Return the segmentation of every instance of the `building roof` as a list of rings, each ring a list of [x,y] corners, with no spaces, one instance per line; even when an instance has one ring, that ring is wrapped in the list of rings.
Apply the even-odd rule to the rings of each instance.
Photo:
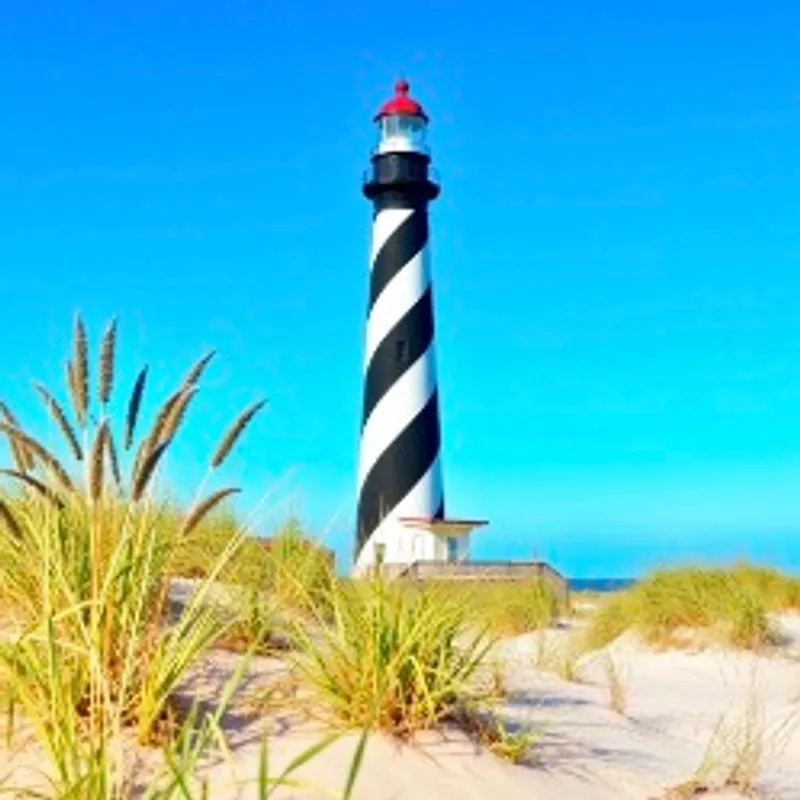
[[[428,118],[420,104],[409,96],[409,83],[403,79],[399,79],[395,84],[395,96],[384,104],[380,109],[375,118],[376,122],[384,117],[391,115],[416,116],[421,118],[427,122]]]
[[[488,524],[488,520],[464,519],[442,519],[426,517],[400,517],[399,521],[407,526],[426,530],[432,533],[442,535],[465,535],[476,528],[482,527]]]

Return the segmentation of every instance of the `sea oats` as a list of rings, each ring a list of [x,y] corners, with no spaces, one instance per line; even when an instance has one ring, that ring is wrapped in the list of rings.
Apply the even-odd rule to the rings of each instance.
[[[107,327],[103,339],[101,349],[99,371],[99,394],[101,404],[105,406],[109,400],[113,385],[114,369],[114,359],[116,343],[116,319],[112,318]]]
[[[0,500],[0,522],[5,526],[15,539],[19,540],[22,539],[22,529],[7,504],[2,500]]]
[[[33,489],[44,498],[61,508],[63,508],[64,503],[53,490],[44,483],[36,478],[24,472],[8,469],[0,469],[0,473],[13,478],[23,483]]]
[[[75,377],[74,368],[71,360],[67,359],[64,364],[65,370],[65,381],[69,397],[72,399],[75,394]]]
[[[104,456],[106,448],[106,442],[108,435],[108,426],[106,421],[103,421],[97,431],[92,447],[88,463],[88,485],[90,497],[93,501],[97,501],[102,494],[104,474]]]
[[[240,492],[239,488],[226,488],[213,493],[197,506],[186,518],[181,528],[181,535],[187,535],[204,519],[207,514],[223,500],[232,495]]]
[[[173,439],[185,415],[189,403],[196,392],[196,388],[191,385],[187,385],[181,392],[179,396],[173,405],[165,421],[163,429],[159,433],[159,439]]]
[[[35,439],[29,436],[18,429],[6,423],[0,422],[0,431],[11,436],[27,449],[37,458],[52,472],[65,489],[74,492],[74,486],[66,471],[55,456]]]
[[[87,419],[89,396],[89,381],[88,346],[85,328],[80,315],[76,313],[74,325],[73,346],[73,390],[72,399],[78,421],[81,428],[85,427]]]
[[[132,498],[134,502],[138,502],[144,493],[151,478],[164,452],[169,444],[169,439],[157,445],[144,456],[141,463],[135,473],[133,481]]]
[[[50,415],[57,424],[69,446],[76,460],[81,461],[83,457],[83,453],[76,434],[63,409],[59,403],[41,383],[35,382],[33,386],[42,399]]]
[[[126,450],[130,449],[135,431],[146,381],[148,367],[144,366],[138,375],[129,401],[126,418],[126,422],[124,446]]]
[[[255,415],[266,403],[266,399],[255,403],[240,414],[231,426],[221,441],[211,461],[212,468],[218,468],[225,460],[236,443],[239,437]]]
[[[29,452],[15,440],[9,436],[9,444],[13,461],[18,470],[25,472],[35,469],[35,461]]]
[[[215,351],[212,350],[196,362],[190,370],[185,379],[183,385],[186,387],[196,385],[209,363],[215,355]]]
[[[8,436],[9,445],[14,463],[19,471],[23,472],[27,472],[35,468],[35,461],[31,455],[17,440],[10,436]],[[0,401],[0,413],[10,425],[17,429],[20,428],[18,421],[10,409],[4,402]]]
[[[15,416],[5,402],[0,401],[0,414],[5,418],[8,423],[17,428],[20,426]]]
[[[183,393],[183,389],[179,389],[172,394],[162,406],[157,415],[152,428],[147,438],[150,443],[151,449],[161,442],[165,438],[164,434],[167,429],[167,424]]]
[[[121,487],[122,480],[118,457],[116,448],[111,430],[107,428],[105,443],[106,443],[106,448],[113,477],[117,487]]]

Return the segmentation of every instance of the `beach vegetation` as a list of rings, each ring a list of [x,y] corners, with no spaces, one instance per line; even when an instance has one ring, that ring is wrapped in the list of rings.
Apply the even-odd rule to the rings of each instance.
[[[757,649],[774,643],[776,634],[770,621],[770,613],[797,607],[799,581],[772,570],[747,564],[739,564],[730,569],[691,567],[660,570],[644,578],[625,591],[613,595],[601,604],[588,623],[584,645],[589,649],[602,648],[627,631],[635,632],[652,646],[694,646],[705,640],[698,637],[698,632],[710,643],[718,643],[746,649]]]
[[[0,405],[0,433],[7,442],[11,463],[1,471],[6,483],[0,495],[0,607],[4,625],[0,639],[0,690],[6,714],[6,746],[24,733],[44,755],[40,796],[79,800],[128,800],[146,775],[148,798],[207,797],[207,788],[189,789],[190,773],[205,746],[219,742],[219,717],[240,683],[253,648],[248,648],[214,712],[182,709],[177,691],[194,667],[231,629],[236,619],[214,600],[215,588],[249,542],[245,532],[217,514],[237,488],[226,486],[209,490],[180,514],[158,496],[157,476],[196,395],[199,381],[214,353],[197,361],[145,427],[142,410],[149,375],[145,366],[136,377],[121,420],[113,418],[117,322],[110,321],[100,345],[96,378],[90,374],[89,340],[81,317],[76,315],[70,356],[66,364],[65,403],[39,382],[34,387],[62,440],[60,449],[22,425],[8,404]],[[218,545],[214,553],[203,552],[203,566],[179,608],[171,602],[172,582],[199,531],[218,526]],[[206,483],[214,481],[232,451],[264,403],[259,400],[245,409],[224,432],[210,458]],[[273,550],[266,569],[271,590],[283,583],[288,560],[298,566],[297,532],[288,532]],[[260,775],[261,796],[268,796],[277,781],[266,774]],[[141,757],[155,745],[162,756],[146,768]],[[305,596],[314,597],[323,578],[315,572]],[[16,797],[34,791],[23,786]],[[260,635],[262,621],[253,621]]]

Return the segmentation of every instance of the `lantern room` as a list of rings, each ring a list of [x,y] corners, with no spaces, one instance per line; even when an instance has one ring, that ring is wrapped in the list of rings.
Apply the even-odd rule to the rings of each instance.
[[[376,150],[376,154],[410,152],[427,154],[426,133],[428,118],[420,105],[409,96],[409,83],[400,79],[395,85],[395,96],[383,105],[375,118],[379,131],[379,138]]]

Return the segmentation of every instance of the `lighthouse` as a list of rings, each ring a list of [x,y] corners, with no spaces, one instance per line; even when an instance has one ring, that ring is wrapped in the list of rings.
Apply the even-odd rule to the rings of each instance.
[[[359,459],[355,573],[381,566],[399,568],[419,562],[457,561],[466,557],[469,530],[479,523],[446,521],[442,467],[439,395],[436,364],[433,289],[430,254],[428,206],[441,192],[430,170],[431,159],[426,140],[428,118],[420,104],[409,95],[409,84],[403,79],[395,84],[395,94],[375,115],[379,136],[362,189],[373,208]]]

